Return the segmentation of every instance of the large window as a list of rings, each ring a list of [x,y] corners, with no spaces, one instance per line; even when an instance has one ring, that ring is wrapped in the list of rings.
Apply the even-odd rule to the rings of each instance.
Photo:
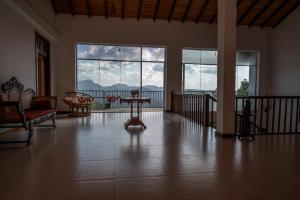
[[[161,107],[163,103],[164,72],[165,60],[165,49],[160,47],[123,46],[117,45],[105,45],[77,44],[77,89],[96,97],[100,101],[101,97],[103,99],[108,96],[113,96],[120,97],[129,95],[129,91],[136,89],[140,90],[143,96],[156,95],[151,98],[158,104],[153,103],[152,106]],[[115,104],[116,106],[120,104]]]
[[[211,50],[185,49],[184,48],[182,52],[183,74],[183,90],[188,93],[215,93],[217,86],[217,51]],[[256,74],[257,52],[250,52],[238,51],[236,57],[236,80],[235,89],[238,96],[244,96],[250,94],[254,95],[256,88]]]

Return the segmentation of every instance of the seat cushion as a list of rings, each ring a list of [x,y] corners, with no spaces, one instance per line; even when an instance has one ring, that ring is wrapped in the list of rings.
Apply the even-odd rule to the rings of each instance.
[[[3,123],[21,122],[22,122],[22,116],[18,113],[17,108],[13,107],[0,107],[0,122]]]
[[[56,112],[55,109],[45,109],[41,110],[26,110],[25,113],[26,120],[29,121],[36,119],[51,113],[55,113]]]
[[[32,102],[30,110],[40,110],[51,109],[53,108],[52,104],[52,100],[48,98],[45,97],[43,98],[34,99]]]

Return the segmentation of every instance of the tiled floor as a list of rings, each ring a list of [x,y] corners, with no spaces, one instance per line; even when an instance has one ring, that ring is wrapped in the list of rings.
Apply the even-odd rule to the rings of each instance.
[[[145,131],[133,128],[127,131],[122,126],[129,114],[99,113],[87,118],[58,118],[56,130],[45,128],[36,130],[31,146],[25,147],[0,146],[0,200],[77,200],[81,199],[118,200],[159,200],[236,199],[241,200],[271,199],[300,199],[300,135],[295,136],[260,136],[253,142],[242,142],[231,139],[216,138],[212,130],[204,129],[176,115],[161,113],[144,113],[143,118],[148,127]]]

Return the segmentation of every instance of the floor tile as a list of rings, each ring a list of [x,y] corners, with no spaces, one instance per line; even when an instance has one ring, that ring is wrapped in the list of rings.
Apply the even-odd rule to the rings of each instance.
[[[231,139],[224,139],[216,137],[213,129],[201,127],[177,115],[170,113],[149,112],[143,114],[143,119],[148,128],[144,130],[137,127],[125,130],[123,124],[129,117],[128,113],[93,113],[90,117],[72,118],[58,116],[56,129],[40,128],[35,129],[31,146],[19,145],[5,145],[0,147],[0,200],[7,200],[21,199],[43,200],[76,199],[153,200],[179,199],[186,200],[209,199],[254,200],[300,199],[299,185],[300,175],[299,171],[300,165],[300,135],[257,136],[254,142],[248,142]],[[15,135],[24,136],[23,132],[19,132]]]
[[[75,181],[71,182],[65,182],[56,184],[49,195],[47,199],[48,200],[64,200],[68,199],[77,200],[84,200],[88,199],[99,200],[113,200],[114,198],[114,183],[111,181]]]

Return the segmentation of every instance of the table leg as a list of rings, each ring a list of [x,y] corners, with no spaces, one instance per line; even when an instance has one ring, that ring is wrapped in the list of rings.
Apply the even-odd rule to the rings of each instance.
[[[139,120],[140,116],[140,114],[139,116],[140,112],[140,104],[141,103],[137,102],[137,117]]]
[[[133,102],[131,102],[131,106],[130,117],[132,120],[133,116]]]

